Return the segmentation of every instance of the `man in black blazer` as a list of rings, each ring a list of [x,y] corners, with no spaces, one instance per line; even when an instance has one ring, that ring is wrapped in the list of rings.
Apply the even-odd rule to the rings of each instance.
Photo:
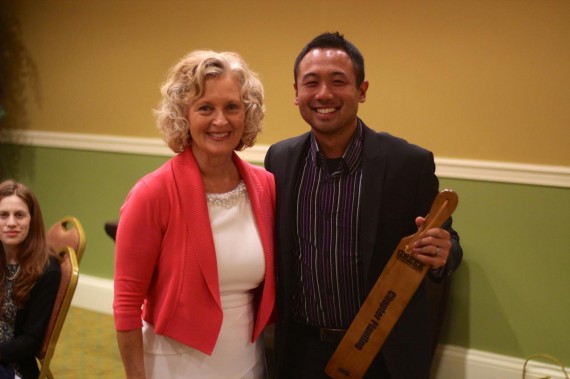
[[[265,160],[265,167],[274,174],[277,188],[276,235],[277,293],[278,319],[275,334],[275,379],[310,379],[327,378],[324,369],[340,340],[401,239],[416,232],[439,190],[432,153],[386,133],[378,133],[367,127],[357,114],[359,104],[365,102],[368,83],[364,78],[364,61],[358,49],[338,33],[323,33],[304,46],[295,63],[295,102],[303,119],[312,127],[310,132],[278,143],[270,147]],[[431,346],[428,329],[428,306],[425,283],[422,283],[399,320],[367,373],[366,378],[412,379],[429,377],[431,362]],[[449,275],[456,269],[463,257],[458,235],[451,227],[451,218],[443,228],[430,229],[412,250],[416,258],[431,268],[428,280],[437,280]]]

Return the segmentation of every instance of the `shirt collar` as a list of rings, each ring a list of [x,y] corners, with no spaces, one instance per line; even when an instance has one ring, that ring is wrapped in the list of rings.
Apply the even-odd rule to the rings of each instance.
[[[359,166],[361,160],[363,143],[362,142],[362,123],[360,119],[357,119],[357,127],[351,141],[348,146],[342,157],[340,166],[343,173],[352,174]],[[309,153],[312,160],[316,167],[326,166],[325,162],[326,158],[320,153],[318,145],[312,132],[310,135],[310,146]]]

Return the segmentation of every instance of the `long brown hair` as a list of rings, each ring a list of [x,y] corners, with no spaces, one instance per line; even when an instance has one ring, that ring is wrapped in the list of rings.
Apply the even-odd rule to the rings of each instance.
[[[0,184],[0,201],[6,197],[15,195],[24,201],[28,207],[31,218],[29,232],[26,238],[18,247],[19,250],[17,255],[20,268],[20,273],[14,278],[13,295],[14,302],[19,309],[23,306],[31,290],[44,271],[48,263],[49,254],[46,241],[44,224],[40,206],[34,194],[24,185],[13,180],[6,180]],[[4,289],[6,278],[8,274],[7,267],[7,258],[2,244],[0,244],[0,298],[4,296]]]

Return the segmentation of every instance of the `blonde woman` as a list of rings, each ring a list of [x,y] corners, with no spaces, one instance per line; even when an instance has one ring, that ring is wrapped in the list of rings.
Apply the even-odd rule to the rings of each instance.
[[[130,192],[122,208],[117,233],[114,313],[119,346],[127,378],[264,378],[266,374],[262,331],[270,321],[274,307],[273,234],[275,188],[273,176],[263,169],[242,161],[234,151],[253,146],[264,116],[264,101],[262,84],[238,54],[227,52],[193,51],[171,68],[162,89],[162,103],[156,114],[165,142],[177,155],[157,170],[143,177]]]

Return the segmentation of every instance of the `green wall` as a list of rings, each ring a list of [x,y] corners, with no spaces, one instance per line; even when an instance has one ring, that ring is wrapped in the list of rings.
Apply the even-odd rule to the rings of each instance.
[[[41,204],[46,226],[67,215],[73,215],[81,221],[87,236],[87,249],[82,261],[81,273],[106,278],[113,278],[114,244],[104,231],[104,222],[118,219],[120,207],[129,190],[141,176],[159,166],[168,159],[167,157],[145,156],[137,156],[126,154],[93,152],[89,151],[26,147],[22,146],[16,179],[25,183],[33,190]]]
[[[523,185],[444,179],[441,186],[452,188],[459,194],[460,200],[454,223],[460,234],[464,253],[464,261],[454,276],[448,325],[443,337],[447,343],[524,358],[533,353],[549,353],[559,357],[567,366],[570,361],[568,313],[570,313],[570,299],[566,292],[569,287],[570,250],[566,241],[570,208],[570,189]]]
[[[444,343],[523,358],[533,353],[545,352],[556,356],[568,365],[570,361],[570,352],[567,347],[570,334],[570,325],[567,320],[570,309],[570,299],[566,294],[569,284],[570,251],[566,242],[568,223],[567,216],[570,212],[570,189],[461,180],[441,179],[441,187],[453,188],[459,195],[460,201],[455,216],[455,225],[460,233],[465,256],[463,263],[454,276],[449,313],[443,336]],[[85,227],[88,243],[82,266],[82,274],[112,279],[114,247],[112,240],[105,234],[103,226],[106,221],[118,218],[119,209],[128,191],[138,178],[157,167],[168,158],[136,155],[34,147],[22,147],[16,177],[33,188],[41,203],[47,225],[68,214],[78,217]]]

